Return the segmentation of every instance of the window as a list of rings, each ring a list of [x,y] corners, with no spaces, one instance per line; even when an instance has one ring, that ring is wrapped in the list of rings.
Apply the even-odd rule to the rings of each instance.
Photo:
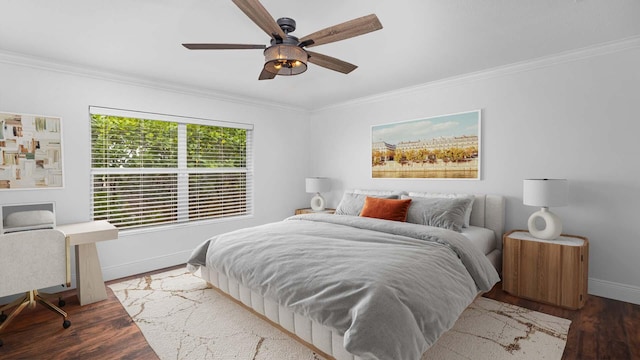
[[[91,143],[92,211],[94,220],[107,220],[120,229],[127,229],[248,215],[252,214],[252,163],[251,159],[252,125],[197,119],[96,107],[90,107],[91,123]]]

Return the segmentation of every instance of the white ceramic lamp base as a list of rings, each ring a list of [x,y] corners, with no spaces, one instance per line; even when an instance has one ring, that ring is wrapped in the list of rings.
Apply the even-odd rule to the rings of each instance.
[[[529,233],[533,236],[540,239],[550,240],[557,239],[562,232],[562,223],[559,217],[553,213],[549,211],[545,206],[541,210],[534,213],[529,217],[528,221],[528,225]],[[542,219],[545,223],[545,228],[539,230],[536,224],[537,219]]]
[[[317,211],[323,211],[325,208],[325,199],[319,194],[321,193],[316,193],[313,198],[312,198],[310,203],[311,207],[312,210]]]

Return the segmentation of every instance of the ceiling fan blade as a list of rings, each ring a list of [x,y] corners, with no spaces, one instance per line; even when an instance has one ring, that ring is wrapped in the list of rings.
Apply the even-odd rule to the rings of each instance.
[[[218,44],[196,43],[184,43],[183,46],[188,49],[193,50],[224,50],[245,49],[266,49],[265,45],[241,44]]]
[[[313,52],[307,50],[306,52],[309,56],[308,61],[317,65],[336,71],[347,74],[356,69],[357,66],[330,56],[325,55]]]
[[[241,9],[249,18],[272,38],[280,37],[282,39],[286,38],[286,35],[274,19],[258,0],[233,0],[233,3]]]
[[[300,39],[301,44],[307,41],[314,41],[306,47],[316,46],[342,40],[361,35],[377,30],[382,29],[382,25],[375,14],[371,14],[366,16],[358,18],[333,26],[315,32]]]
[[[259,76],[259,80],[266,80],[275,78],[276,74],[274,74],[263,69]]]

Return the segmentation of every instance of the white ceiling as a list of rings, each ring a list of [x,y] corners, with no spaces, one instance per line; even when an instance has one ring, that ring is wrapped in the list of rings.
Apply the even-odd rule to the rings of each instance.
[[[305,1],[260,0],[274,18],[291,17],[297,21],[297,30],[292,34],[301,37],[323,28],[372,13],[377,15],[384,28],[362,36],[316,47],[312,50],[358,65],[358,69],[347,75],[310,64],[306,73],[290,77],[279,76],[272,80],[257,81],[264,59],[261,50],[226,50],[188,51],[180,45],[185,42],[268,44],[269,37],[229,0],[0,0],[0,52],[46,59],[50,61],[193,88],[198,90],[312,110],[359,98],[612,41],[640,36],[640,0],[341,0]]]

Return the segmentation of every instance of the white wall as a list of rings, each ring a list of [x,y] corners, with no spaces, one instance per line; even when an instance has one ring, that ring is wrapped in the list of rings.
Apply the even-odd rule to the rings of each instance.
[[[332,193],[326,197],[330,206],[336,207],[343,190],[348,188],[395,189],[446,192],[493,193],[507,196],[506,229],[526,229],[528,216],[537,209],[522,205],[522,180],[526,178],[568,178],[570,191],[569,206],[551,209],[563,219],[565,233],[587,236],[590,242],[589,293],[640,304],[640,234],[638,205],[640,201],[640,166],[637,159],[640,154],[640,124],[637,107],[640,100],[640,50],[638,45],[632,47],[624,46],[612,53],[610,47],[529,63],[382,95],[314,112],[311,117],[314,174],[334,178]],[[392,122],[466,111],[482,108],[482,177],[481,181],[461,180],[382,180],[370,178],[371,126]]]
[[[639,124],[635,107],[640,91],[640,50],[637,45],[612,51],[608,50],[526,64],[400,91],[309,113],[295,110],[184,93],[44,68],[35,62],[29,66],[0,61],[0,111],[60,116],[63,120],[63,154],[66,187],[60,190],[0,191],[0,204],[55,201],[59,224],[89,220],[90,155],[88,106],[93,105],[251,123],[255,123],[255,216],[249,219],[128,235],[123,231],[119,240],[99,243],[98,250],[106,280],[182,263],[197,244],[215,234],[243,227],[279,220],[291,214],[295,208],[308,205],[309,196],[304,193],[304,176],[328,176],[334,180],[331,194],[325,194],[330,206],[337,206],[342,190],[349,188],[397,189],[454,192],[496,193],[507,196],[507,229],[526,228],[526,219],[536,208],[522,206],[522,179],[536,177],[568,178],[570,187],[570,206],[552,209],[564,220],[565,233],[587,236],[590,241],[590,293],[640,304],[640,233],[637,223],[636,204],[640,202],[640,171],[637,164]],[[482,181],[375,180],[370,178],[370,131],[372,125],[466,111],[482,108]]]
[[[133,234],[122,231],[118,240],[98,243],[98,251],[104,276],[107,280],[183,263],[197,244],[218,233],[282,219],[293,214],[294,209],[309,201],[304,189],[304,178],[310,175],[309,155],[305,151],[309,125],[307,112],[237,101],[217,100],[211,97],[182,93],[123,82],[120,76],[118,81],[43,68],[41,62],[25,59],[26,66],[0,61],[0,111],[58,116],[62,118],[64,182],[64,189],[46,190],[20,190],[0,191],[0,203],[5,204],[55,201],[57,222],[63,224],[90,220],[90,128],[88,107],[92,105],[255,124],[254,139],[254,156],[255,162],[254,199],[255,217],[247,219]]]

